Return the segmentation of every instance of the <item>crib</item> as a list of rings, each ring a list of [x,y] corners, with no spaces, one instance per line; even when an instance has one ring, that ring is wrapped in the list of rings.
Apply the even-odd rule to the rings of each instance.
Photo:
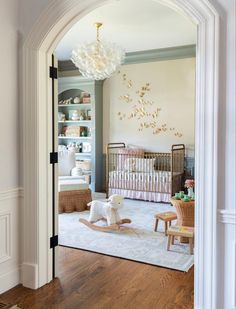
[[[164,202],[169,203],[172,195],[176,192],[180,191],[183,187],[184,166],[185,152],[185,144],[180,144],[172,145],[170,153],[152,152],[147,152],[142,149],[128,148],[126,147],[125,143],[110,143],[107,145],[106,162],[106,193],[107,197],[113,194],[119,194],[127,198],[158,202]]]

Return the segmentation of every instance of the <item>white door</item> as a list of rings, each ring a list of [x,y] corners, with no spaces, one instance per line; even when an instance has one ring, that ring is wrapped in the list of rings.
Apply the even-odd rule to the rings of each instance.
[[[57,155],[58,147],[58,128],[57,124],[58,112],[58,74],[57,66],[58,62],[55,56],[53,54],[50,60],[51,64],[49,69],[51,81],[51,90],[52,88],[51,97],[52,95],[51,114],[52,125],[51,127],[52,131],[51,138],[51,145],[50,162],[52,166],[52,231],[52,235],[50,239],[50,247],[52,251],[52,276],[53,278],[57,277],[58,271],[58,263],[57,265],[58,257],[58,162],[58,153]]]

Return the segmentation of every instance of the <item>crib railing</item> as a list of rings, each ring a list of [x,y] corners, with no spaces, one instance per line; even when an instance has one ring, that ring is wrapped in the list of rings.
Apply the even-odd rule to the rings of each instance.
[[[130,153],[124,153],[125,143],[111,143],[107,145],[106,170],[106,191],[108,196],[109,192],[109,188],[126,190],[150,192],[167,193],[171,195],[181,189],[181,176],[184,172],[184,166],[185,148],[183,144],[179,145],[173,145],[170,153],[152,152],[132,152],[132,148]]]

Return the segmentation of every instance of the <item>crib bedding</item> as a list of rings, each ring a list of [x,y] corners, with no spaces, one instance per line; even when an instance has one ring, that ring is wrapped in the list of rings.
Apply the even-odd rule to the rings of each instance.
[[[111,194],[121,194],[126,197],[140,199],[158,201],[162,201],[166,202],[169,201],[172,183],[171,180],[171,172],[167,171],[138,172],[116,171],[111,171],[109,174],[109,190]],[[181,177],[181,173],[173,173],[173,177],[180,175]]]
[[[116,194],[122,195],[123,197],[132,199],[143,200],[153,202],[161,202],[168,203],[170,202],[171,194],[169,193],[152,192],[146,191],[139,191],[127,189],[109,188],[109,195]]]

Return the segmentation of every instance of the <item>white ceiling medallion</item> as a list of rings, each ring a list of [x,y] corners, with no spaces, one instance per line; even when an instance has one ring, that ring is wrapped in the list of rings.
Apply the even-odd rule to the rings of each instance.
[[[95,42],[84,44],[79,45],[78,48],[74,49],[72,52],[71,60],[79,70],[84,77],[95,80],[103,80],[111,76],[124,61],[125,53],[124,49],[114,43],[110,42],[101,41],[99,35],[99,30],[103,23],[97,22],[95,24],[97,31],[97,37]]]

